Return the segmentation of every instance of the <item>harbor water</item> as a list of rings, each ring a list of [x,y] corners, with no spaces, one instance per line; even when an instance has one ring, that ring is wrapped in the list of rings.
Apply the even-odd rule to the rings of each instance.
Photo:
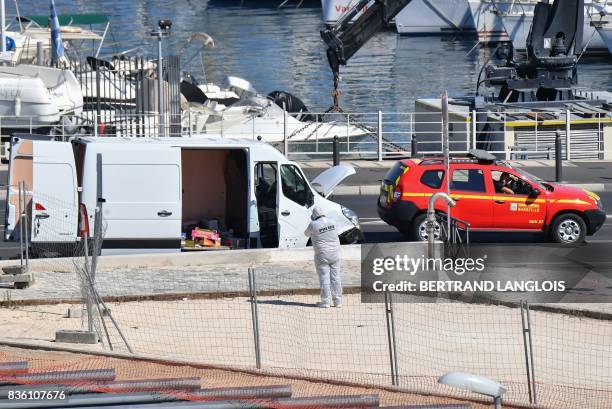
[[[282,0],[177,0],[173,1],[151,0],[56,0],[58,13],[105,13],[111,18],[111,30],[104,53],[109,56],[116,52],[139,47],[142,54],[151,55],[155,53],[155,39],[149,35],[161,17],[173,20],[172,34],[165,44],[166,51],[178,51],[193,32],[206,32],[214,38],[217,47],[203,51],[203,59],[193,58],[188,68],[200,82],[209,81],[220,83],[227,74],[248,79],[258,91],[266,94],[275,90],[285,90],[301,98],[311,110],[321,112],[330,107],[332,79],[325,55],[325,46],[319,35],[322,25],[320,1],[310,0],[297,9],[295,0],[281,10],[276,7]],[[409,112],[414,110],[414,99],[422,97],[439,96],[445,88],[452,95],[473,93],[479,69],[493,50],[476,45],[476,38],[456,37],[400,37],[392,29],[378,34],[341,69],[342,108],[347,111],[358,112],[394,111]],[[612,90],[612,57],[583,57],[579,69],[581,86]],[[33,0],[19,0],[20,14],[48,14],[48,2]],[[198,48],[191,46],[182,55],[187,61]],[[15,15],[14,2],[7,2],[8,14]]]

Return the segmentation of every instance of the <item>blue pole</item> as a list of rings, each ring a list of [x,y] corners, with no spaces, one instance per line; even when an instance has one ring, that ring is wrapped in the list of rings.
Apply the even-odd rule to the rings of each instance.
[[[50,0],[50,6],[51,20],[50,24],[51,34],[52,58],[52,63],[57,64],[64,55],[64,48],[61,36],[61,29],[56,9],[54,0]]]

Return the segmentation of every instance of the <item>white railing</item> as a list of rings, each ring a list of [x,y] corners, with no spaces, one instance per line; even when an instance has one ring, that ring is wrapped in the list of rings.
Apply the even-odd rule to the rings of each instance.
[[[65,140],[73,136],[90,136],[153,137],[166,136],[195,137],[203,135],[221,138],[237,138],[260,139],[276,146],[290,157],[304,159],[309,158],[330,159],[333,152],[334,138],[338,137],[341,156],[381,159],[410,155],[416,150],[418,154],[433,155],[442,153],[442,121],[440,112],[393,112],[347,113],[343,112],[311,113],[308,121],[300,121],[287,112],[276,119],[264,111],[233,116],[206,117],[189,112],[178,115],[166,115],[161,128],[158,113],[130,114],[115,114],[111,120],[101,121],[96,111],[87,111],[78,116],[52,123],[33,117],[0,117],[0,128],[14,132],[54,134],[57,139]],[[591,113],[562,111],[554,112],[532,112],[479,113],[465,111],[449,113],[450,152],[459,155],[475,148],[484,149],[505,159],[553,159],[556,134],[563,136],[563,159],[612,159],[612,112]]]

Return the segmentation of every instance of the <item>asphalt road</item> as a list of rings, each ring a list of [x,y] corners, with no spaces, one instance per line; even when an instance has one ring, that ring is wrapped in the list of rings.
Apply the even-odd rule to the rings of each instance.
[[[333,200],[353,210],[359,215],[366,242],[374,243],[406,241],[405,237],[396,230],[379,219],[376,209],[377,196],[342,195],[334,197]],[[540,234],[524,233],[505,234],[493,233],[473,233],[470,238],[473,242],[494,243],[521,243],[529,243],[546,242],[547,238]],[[4,242],[5,201],[0,199],[0,233],[2,237],[0,241],[0,259],[13,259],[19,257],[19,243]],[[607,222],[597,234],[587,238],[588,242],[612,242],[612,216],[608,217]],[[608,213],[612,215],[612,192],[599,192],[603,202],[608,208]],[[0,171],[0,185],[5,185],[7,171]]]
[[[573,162],[563,167],[563,182],[568,183],[612,183],[612,162],[605,162]],[[386,161],[384,167],[378,168],[370,168],[362,167],[358,169],[356,174],[351,176],[344,181],[342,185],[378,185],[384,177],[389,169],[395,162],[393,161]],[[552,166],[539,166],[537,167],[522,167],[520,168],[547,181],[555,181],[555,168]],[[303,168],[304,172],[307,177],[311,180],[326,169],[318,168]]]
[[[366,242],[375,243],[403,241],[407,240],[397,230],[379,219],[376,209],[377,196],[363,196],[341,195],[331,199],[353,210],[359,215],[365,236]],[[475,242],[491,243],[520,242],[534,243],[535,242],[546,242],[548,238],[541,234],[527,233],[472,233],[469,239]],[[587,242],[608,242],[612,243],[612,192],[599,192],[605,207],[608,203],[608,219],[602,228],[593,236],[587,238]]]

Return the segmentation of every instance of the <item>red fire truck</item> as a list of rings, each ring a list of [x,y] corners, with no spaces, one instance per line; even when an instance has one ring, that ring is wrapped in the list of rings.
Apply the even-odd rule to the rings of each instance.
[[[565,245],[579,244],[589,235],[596,233],[605,222],[606,216],[599,196],[583,189],[565,185],[545,182],[523,170],[504,161],[492,159],[492,155],[485,155],[486,160],[476,154],[462,158],[451,158],[449,164],[451,177],[450,184],[450,195],[457,202],[451,211],[451,217],[467,222],[471,231],[518,232],[541,232],[549,234],[552,240]],[[382,182],[378,204],[378,214],[383,220],[414,240],[424,240],[428,238],[426,226],[426,215],[429,199],[433,193],[447,190],[444,158],[402,159],[390,169]],[[447,212],[447,205],[439,200],[435,205],[436,212],[443,214]],[[436,223],[435,234],[439,236],[442,228]]]

